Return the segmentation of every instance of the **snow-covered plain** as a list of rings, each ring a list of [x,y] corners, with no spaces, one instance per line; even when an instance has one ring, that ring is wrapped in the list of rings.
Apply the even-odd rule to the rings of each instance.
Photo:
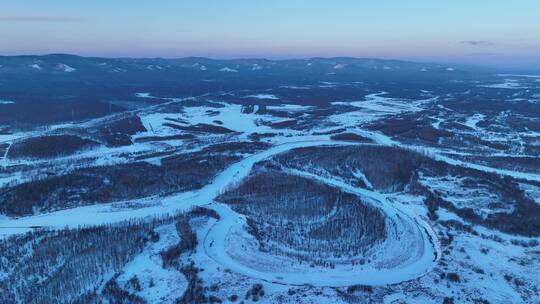
[[[251,98],[267,100],[279,100],[279,99],[276,95],[272,94],[268,94],[260,93],[261,94],[249,95],[245,96],[245,98]]]
[[[456,232],[446,227],[444,221],[468,222],[442,207],[436,212],[442,221],[434,222],[427,218],[423,198],[401,193],[378,193],[363,172],[355,171],[353,175],[364,183],[367,189],[352,186],[338,179],[290,169],[287,173],[301,176],[355,195],[383,212],[387,223],[387,239],[372,248],[370,261],[363,265],[337,265],[332,269],[302,264],[292,258],[261,252],[246,228],[246,218],[213,199],[221,193],[240,184],[249,175],[254,164],[295,148],[354,144],[330,140],[331,135],[309,135],[339,128],[373,140],[373,145],[398,147],[419,152],[427,157],[458,167],[470,168],[519,180],[540,182],[540,174],[492,167],[456,157],[474,155],[473,152],[420,143],[402,143],[400,139],[360,126],[389,117],[413,113],[421,113],[441,99],[430,94],[417,99],[388,97],[382,92],[368,95],[359,101],[333,103],[341,109],[311,124],[307,130],[272,128],[271,123],[287,122],[286,118],[261,113],[245,111],[241,105],[210,97],[204,105],[183,104],[181,99],[155,97],[148,93],[137,93],[135,97],[164,99],[171,105],[182,105],[180,109],[153,106],[136,113],[146,130],[131,137],[135,140],[142,137],[175,135],[187,133],[163,125],[170,122],[185,127],[200,124],[220,126],[237,132],[226,136],[213,134],[196,135],[197,144],[185,145],[184,140],[169,140],[157,143],[134,143],[130,146],[114,148],[103,147],[54,160],[63,165],[81,159],[99,159],[99,165],[130,161],[129,156],[143,152],[161,152],[174,148],[187,152],[215,142],[245,141],[250,133],[268,133],[274,136],[263,140],[272,147],[248,156],[217,174],[211,183],[198,190],[113,203],[80,207],[18,218],[0,217],[0,235],[4,238],[42,227],[53,229],[73,228],[122,222],[128,219],[143,219],[189,211],[198,206],[214,209],[220,216],[220,220],[210,220],[196,231],[200,239],[193,259],[207,268],[201,276],[204,280],[226,284],[233,279],[244,288],[247,283],[262,282],[270,297],[262,302],[276,303],[273,293],[286,295],[289,288],[308,289],[306,299],[314,303],[340,302],[343,298],[335,294],[337,288],[360,284],[373,286],[383,293],[375,302],[396,303],[404,302],[430,303],[430,293],[451,296],[491,292],[494,296],[486,297],[496,303],[510,302],[520,297],[498,270],[530,278],[517,263],[507,266],[497,265],[497,259],[506,261],[531,256],[531,252],[510,242],[516,237],[488,230],[477,229],[485,235],[496,235],[504,240],[487,240],[470,234],[454,235],[454,246],[462,246],[466,253],[450,248],[438,240],[447,238],[446,231]],[[187,283],[178,271],[161,268],[159,252],[178,242],[180,237],[172,225],[159,228],[160,241],[148,247],[123,269],[119,282],[125,283],[136,274],[143,286],[149,286],[150,279],[154,279],[155,287],[143,289],[136,294],[152,303],[173,300],[172,293],[181,294]],[[496,211],[512,212],[513,208],[496,210],[490,207],[490,201],[499,199],[481,188],[466,188],[464,179],[453,177],[434,178],[421,176],[422,181],[458,207],[474,206],[484,216]],[[483,120],[491,118],[486,114],[473,112],[455,119],[469,128],[461,134],[492,139],[499,135],[504,139],[504,132],[487,131]],[[272,101],[266,110],[292,113],[316,110],[316,106],[281,102],[279,93],[246,95],[244,91],[235,96],[241,101],[246,97]],[[432,128],[443,130],[446,122],[452,121],[451,110],[438,105],[441,112],[428,114]],[[459,272],[462,279],[462,290],[439,277],[449,271]],[[2,166],[50,166],[46,162],[26,160],[17,163],[1,159]],[[8,142],[36,133],[22,133],[15,135],[0,135],[0,142]],[[538,203],[537,187],[523,184],[524,191]],[[23,177],[3,173],[0,184]],[[531,130],[516,135],[533,139],[539,136]],[[471,267],[481,267],[490,276],[471,271]],[[339,83],[326,81],[318,86],[337,87]],[[494,256],[489,258],[482,253],[488,248]],[[516,156],[510,150],[497,155]],[[52,131],[73,127],[65,125]],[[88,126],[100,120],[82,125]],[[158,156],[153,161],[160,163]]]
[[[311,106],[306,106],[290,104],[280,104],[282,105],[270,106],[265,107],[269,110],[283,111],[292,112],[304,111],[309,110],[314,108]]]
[[[263,133],[268,132],[277,133],[276,130],[262,123],[263,122],[269,122],[273,123],[287,121],[287,119],[276,117],[269,115],[263,115],[252,113],[243,113],[241,105],[222,103],[223,107],[217,108],[205,106],[193,107],[186,107],[183,113],[156,113],[145,115],[141,115],[141,119],[147,130],[151,130],[150,133],[161,135],[169,135],[176,132],[163,124],[167,122],[167,118],[176,119],[173,123],[181,125],[189,125],[204,124],[217,125],[238,132],[249,133],[258,132]],[[299,133],[293,131],[291,133]]]
[[[343,102],[339,101],[331,103],[334,105],[355,107],[360,109],[330,116],[330,121],[347,126],[352,126],[377,120],[393,115],[410,112],[417,112],[423,109],[420,105],[436,101],[436,98],[432,98],[424,100],[411,100],[385,97],[384,95],[389,94],[386,92],[380,92],[367,95],[362,101]]]
[[[498,89],[525,89],[529,88],[526,86],[522,86],[517,79],[504,79],[504,82],[502,83],[491,84],[479,85],[479,87],[489,88]]]

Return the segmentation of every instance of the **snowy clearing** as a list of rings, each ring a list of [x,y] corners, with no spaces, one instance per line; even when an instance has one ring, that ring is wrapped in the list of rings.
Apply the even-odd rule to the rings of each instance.
[[[129,280],[136,277],[142,290],[134,290],[136,295],[141,297],[150,303],[174,303],[179,295],[183,294],[188,284],[185,277],[178,271],[174,269],[164,269],[162,263],[161,252],[177,244],[181,240],[174,224],[170,224],[157,228],[156,231],[159,235],[159,241],[156,243],[152,243],[145,248],[143,252],[125,266],[122,270],[122,274],[118,277],[117,281],[125,286],[129,291]]]
[[[262,94],[248,95],[243,98],[252,98],[265,100],[279,100],[279,99],[276,95],[270,94],[264,94],[260,93]]]

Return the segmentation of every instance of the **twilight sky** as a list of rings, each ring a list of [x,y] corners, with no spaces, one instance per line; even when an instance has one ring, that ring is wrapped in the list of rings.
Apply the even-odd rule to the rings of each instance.
[[[62,0],[18,0],[0,2],[0,55],[60,53],[99,56],[171,57],[204,56],[219,58],[246,57],[291,58],[318,56],[344,56],[389,58],[512,66],[540,66],[540,0],[386,0],[372,1],[350,0],[174,0],[98,0],[84,1]]]

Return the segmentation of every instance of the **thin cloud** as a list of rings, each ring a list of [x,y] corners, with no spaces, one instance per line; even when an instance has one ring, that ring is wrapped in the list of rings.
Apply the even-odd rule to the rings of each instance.
[[[493,45],[493,43],[489,41],[481,40],[466,40],[459,43],[464,44],[465,44],[473,46],[484,46]]]
[[[475,53],[470,53],[465,55],[468,56],[474,56],[482,57],[497,56],[501,56],[505,54],[500,53],[482,52],[477,52]]]
[[[0,15],[0,22],[47,22],[51,23],[72,22],[79,21],[80,19],[70,17],[62,16],[44,16],[46,15],[38,16],[4,16]]]

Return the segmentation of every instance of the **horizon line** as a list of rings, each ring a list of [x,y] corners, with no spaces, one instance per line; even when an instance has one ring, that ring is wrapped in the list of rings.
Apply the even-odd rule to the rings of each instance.
[[[84,58],[120,59],[143,59],[154,60],[158,59],[165,60],[173,60],[192,59],[196,58],[201,59],[219,61],[234,61],[249,60],[284,61],[302,60],[329,59],[342,59],[365,60],[372,60],[391,61],[407,63],[426,64],[446,66],[453,65],[453,66],[462,67],[489,69],[509,69],[524,70],[539,71],[540,67],[526,67],[518,65],[512,66],[502,66],[494,64],[474,64],[456,61],[448,62],[444,62],[444,60],[414,59],[402,59],[394,57],[373,57],[337,56],[317,56],[272,58],[264,56],[258,57],[228,57],[222,58],[218,57],[193,55],[187,56],[130,56],[84,55],[73,53],[54,53],[32,54],[26,54],[6,55],[0,54],[0,57],[36,57],[59,56],[68,56]]]

